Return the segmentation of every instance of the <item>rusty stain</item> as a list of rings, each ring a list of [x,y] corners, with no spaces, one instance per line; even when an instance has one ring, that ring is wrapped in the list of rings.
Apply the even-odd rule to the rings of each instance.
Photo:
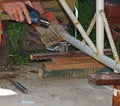
[[[76,26],[80,24],[79,21],[78,21],[73,24]]]

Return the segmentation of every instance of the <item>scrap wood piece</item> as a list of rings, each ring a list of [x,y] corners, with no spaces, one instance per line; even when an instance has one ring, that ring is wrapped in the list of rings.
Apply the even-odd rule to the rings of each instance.
[[[53,58],[52,61],[55,65],[56,64],[71,64],[84,63],[96,62],[96,60],[89,56],[81,56],[79,57],[64,57],[66,58],[63,57],[59,58],[61,57]]]
[[[84,56],[88,56],[88,55],[81,51],[69,51],[67,52],[54,52],[48,53],[34,54],[30,54],[30,59],[33,60],[42,60],[51,59],[57,57],[75,57]],[[109,49],[105,49],[104,52],[105,55],[110,55],[111,54],[111,50]]]
[[[115,73],[111,73],[109,74],[90,74],[89,77],[89,81],[97,85],[113,85],[120,84],[120,74]]]
[[[0,79],[7,77],[11,78],[15,78],[16,74],[15,72],[11,71],[1,71],[0,74]]]
[[[84,68],[82,69],[93,67],[98,67],[96,68],[101,67],[106,67],[102,64],[97,62],[86,63],[82,63],[70,64],[60,64],[62,65],[51,63],[53,62],[45,62],[45,64],[44,62],[42,66],[44,70],[48,71],[59,70],[57,71],[61,70],[65,70],[74,69],[79,69]]]
[[[72,51],[68,52],[54,52],[48,53],[34,54],[30,54],[30,59],[33,60],[40,60],[51,59],[57,57],[69,57],[73,56],[72,57],[78,56],[82,56],[86,55],[84,56],[88,55],[86,54],[81,51]]]

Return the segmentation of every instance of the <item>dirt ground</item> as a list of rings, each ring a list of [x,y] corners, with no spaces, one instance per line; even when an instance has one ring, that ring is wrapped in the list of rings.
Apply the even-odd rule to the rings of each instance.
[[[112,86],[104,87],[103,86],[101,87],[91,85],[88,83],[88,79],[79,79],[61,80],[56,80],[46,81],[40,80],[40,79],[37,72],[40,67],[41,67],[41,63],[32,63],[21,66],[20,65],[16,66],[16,68],[19,72],[16,78],[14,79],[24,85],[29,91],[28,94],[23,94],[22,92],[15,88],[15,86],[8,81],[4,80],[0,80],[0,88],[9,89],[10,89],[16,92],[17,94],[9,96],[0,96],[0,106],[112,106],[112,94],[113,90]]]

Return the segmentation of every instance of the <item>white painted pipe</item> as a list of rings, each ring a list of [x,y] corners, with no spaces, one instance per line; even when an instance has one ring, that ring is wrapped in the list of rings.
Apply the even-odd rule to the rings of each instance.
[[[66,31],[62,31],[58,33],[62,36],[62,38],[71,44],[75,47],[81,50],[90,56],[94,58],[100,62],[104,64],[114,70],[118,70],[116,71],[120,72],[120,64],[116,64],[116,63],[113,59],[109,57],[104,55],[104,54],[99,55],[95,55],[97,54],[93,52],[93,51],[88,45],[84,44],[83,43],[72,36],[67,32]]]
[[[95,53],[99,53],[98,52],[95,46],[88,36],[80,23],[76,18],[74,14],[68,5],[65,0],[59,0],[60,3],[66,12],[73,23],[78,30],[81,34],[81,35],[87,43],[93,50]]]
[[[107,19],[103,10],[101,10],[100,13],[102,17],[104,24],[105,29],[109,42],[109,43],[111,47],[114,58],[116,61],[116,62],[120,62],[119,59],[119,58],[115,44],[113,38],[109,25]]]
[[[88,37],[90,35],[93,28],[96,22],[96,12],[95,15],[94,15],[88,28],[86,34],[87,32]]]
[[[103,54],[104,46],[104,26],[102,18],[99,13],[100,10],[104,10],[104,0],[96,0],[96,15],[97,13],[96,18],[96,43],[97,49],[98,49],[100,54]]]
[[[78,10],[76,6],[74,7],[75,11],[75,16],[77,20],[79,15]],[[77,29],[75,27],[75,36],[76,40],[77,38],[78,33],[77,35]]]
[[[90,35],[93,28],[96,22],[96,12],[95,15],[94,15],[88,28],[86,34],[87,32],[88,37]],[[82,42],[85,43],[85,40],[83,38]]]

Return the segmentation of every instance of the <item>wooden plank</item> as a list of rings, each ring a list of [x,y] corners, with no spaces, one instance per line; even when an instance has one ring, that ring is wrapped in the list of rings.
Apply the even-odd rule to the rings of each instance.
[[[114,73],[110,73],[112,74],[90,74],[89,77],[89,81],[90,81],[95,84],[98,85],[113,85],[120,84],[120,74]]]
[[[79,57],[80,55],[80,57],[84,56],[88,56],[88,55],[81,51],[69,51],[67,52],[56,52],[46,53],[34,54],[30,54],[30,59],[33,60],[42,60],[51,59],[57,57]],[[105,49],[104,52],[105,55],[110,55],[111,54],[111,50],[109,49]]]
[[[48,53],[34,54],[30,54],[30,59],[33,60],[42,60],[51,59],[57,57],[77,57],[82,56],[86,56],[88,55],[81,51],[70,51],[68,52],[54,52]]]
[[[18,74],[16,72],[12,71],[1,71],[0,74],[0,79],[3,78],[7,78],[5,77],[9,78],[7,77],[12,78],[16,78],[14,77]]]
[[[84,70],[84,68],[97,67],[103,67],[105,66],[97,62],[86,63],[82,63],[70,64],[62,64],[62,65],[51,63],[53,62],[45,62],[47,63],[43,63],[43,69],[47,70],[45,71],[59,70],[64,70],[75,69],[79,69],[83,68]]]
[[[80,63],[84,63],[97,62],[96,60],[89,56],[82,56],[78,57],[71,57],[67,58],[69,57],[63,58],[64,57],[58,58],[53,58],[52,61],[54,64],[73,64]]]

